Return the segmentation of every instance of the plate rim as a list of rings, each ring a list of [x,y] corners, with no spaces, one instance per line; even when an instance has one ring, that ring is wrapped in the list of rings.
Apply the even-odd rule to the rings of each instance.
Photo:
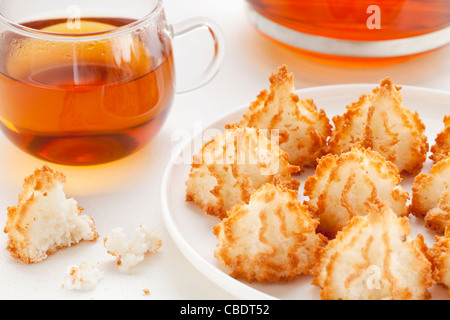
[[[203,134],[208,128],[212,128],[214,124],[238,112],[247,110],[251,102],[241,104],[222,114],[206,125],[201,132],[194,132],[182,143],[178,147],[172,154],[169,161],[164,170],[161,182],[161,191],[160,195],[162,207],[162,217],[168,231],[172,239],[178,248],[188,261],[203,275],[216,285],[226,291],[231,295],[239,299],[281,300],[278,298],[253,288],[218,269],[205,259],[192,247],[187,243],[175,225],[170,212],[167,196],[167,191],[170,175],[181,152],[199,136]],[[318,86],[307,87],[294,90],[297,95],[301,95],[308,92],[312,92],[324,90],[348,88],[359,89],[373,89],[379,85],[374,83],[349,83],[347,84],[342,84]],[[399,85],[403,90],[420,92],[424,92],[450,97],[450,91],[438,89],[407,85]],[[220,285],[218,279],[222,280]]]

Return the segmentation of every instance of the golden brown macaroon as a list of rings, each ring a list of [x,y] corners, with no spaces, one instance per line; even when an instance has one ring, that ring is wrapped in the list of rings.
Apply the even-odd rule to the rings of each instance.
[[[435,144],[431,148],[431,153],[430,157],[435,163],[448,157],[450,150],[450,116],[445,116],[443,121],[445,128],[440,132],[438,134],[435,140]]]
[[[232,277],[250,282],[256,281],[261,283],[276,282],[287,282],[302,274],[310,274],[312,268],[318,260],[320,250],[326,243],[326,238],[315,231],[318,221],[312,217],[306,206],[301,205],[297,198],[297,193],[286,188],[282,185],[276,183],[264,185],[253,193],[248,204],[240,204],[233,207],[228,213],[228,217],[213,228],[218,240],[215,256],[222,264],[230,268]]]
[[[333,117],[333,121],[335,126],[329,142],[329,153],[338,154],[349,150],[353,145],[371,149],[378,152],[389,161],[393,162],[398,168],[402,175],[415,175],[421,171],[428,151],[427,137],[425,135],[425,127],[417,113],[413,113],[402,104],[401,87],[395,86],[389,78],[385,78],[380,82],[380,86],[374,89],[372,94],[360,96],[359,101],[348,106],[345,115]]]
[[[270,91],[264,90],[258,95],[257,100],[252,103],[248,111],[238,125],[248,127],[253,127],[261,129],[266,129],[268,137],[277,142],[282,150],[288,153],[292,164],[302,167],[316,167],[316,159],[323,155],[327,146],[327,140],[331,133],[332,128],[329,120],[323,110],[318,110],[312,99],[300,99],[298,95],[294,93],[295,89],[293,75],[289,73],[287,68],[284,64],[276,74],[272,74],[270,78]]]
[[[373,201],[379,198],[388,203],[397,215],[404,216],[408,214],[408,208],[406,203],[409,199],[409,194],[400,185],[401,179],[397,167],[382,157],[379,153],[367,149],[354,148],[339,155],[328,154],[320,159],[314,175],[309,177],[305,182],[304,195],[310,199],[305,202],[313,213],[320,221],[318,231],[330,238],[334,238],[337,232],[341,230],[351,218],[369,213],[365,201]]]
[[[292,173],[298,172],[300,168],[289,163],[289,156],[256,128],[241,128],[235,127],[215,136],[212,140],[204,145],[200,153],[194,157],[189,178],[186,183],[187,187],[186,201],[193,201],[198,205],[208,214],[222,218],[226,217],[226,212],[233,206],[242,202],[248,202],[251,193],[265,183],[272,182],[277,178],[290,189],[298,191],[299,182],[291,177]]]
[[[336,238],[328,243],[315,270],[317,276],[312,282],[321,288],[321,298],[325,300],[380,300],[384,299],[397,300],[421,300],[431,298],[428,289],[434,284],[432,267],[424,240],[420,234],[414,239],[410,238],[410,226],[407,218],[399,218],[385,203],[380,202],[376,203],[368,203],[369,214],[365,216],[355,216],[343,230],[338,233]]]
[[[449,296],[450,298],[450,221],[446,227],[445,235],[440,237],[436,236],[436,241],[433,247],[429,249],[432,260],[435,273],[434,272],[435,278],[437,283],[443,284],[447,287]]]
[[[93,219],[87,215],[81,214],[82,209],[73,198],[67,200],[63,188],[65,178],[64,174],[53,170],[47,166],[43,166],[42,169],[38,169],[29,177],[25,181],[23,186],[24,190],[19,196],[18,206],[9,207],[7,222],[4,231],[9,237],[7,248],[12,256],[20,258],[25,263],[37,263],[42,261],[59,249],[77,244],[81,241],[95,241],[98,237]]]
[[[422,173],[415,177],[412,189],[412,202],[410,208],[411,213],[418,217],[425,218],[425,225],[429,230],[443,235],[447,222],[450,221],[450,158],[446,158],[436,163],[432,166],[430,174]]]

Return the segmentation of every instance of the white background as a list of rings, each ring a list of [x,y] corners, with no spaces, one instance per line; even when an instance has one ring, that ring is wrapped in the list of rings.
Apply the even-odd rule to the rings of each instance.
[[[174,140],[172,135],[175,130],[184,129],[192,133],[196,122],[208,124],[235,107],[252,101],[260,91],[268,86],[268,76],[282,64],[286,64],[295,75],[295,84],[298,89],[315,86],[350,83],[376,83],[387,75],[397,84],[449,90],[450,86],[450,46],[428,55],[397,65],[379,68],[357,69],[327,66],[306,60],[286,48],[276,45],[256,31],[247,19],[244,0],[164,0],[169,23],[175,23],[191,17],[206,16],[216,21],[224,31],[226,43],[226,56],[220,72],[209,84],[191,93],[176,96],[170,116],[163,129],[147,148],[126,159],[104,166],[84,168],[74,168],[52,165],[55,169],[63,171],[67,176],[66,193],[75,199],[95,221],[101,238],[94,244],[84,243],[58,252],[40,264],[26,265],[10,257],[6,249],[7,235],[0,233],[0,299],[233,299],[232,295],[224,291],[194,268],[177,248],[168,234],[161,216],[160,186],[162,174],[174,148],[180,141]],[[130,233],[143,222],[151,226],[164,242],[160,252],[148,258],[128,274],[119,273],[111,256],[106,253],[102,240],[112,228],[120,226]],[[15,205],[22,188],[23,179],[44,163],[18,150],[0,135],[0,229],[5,225],[7,206]],[[200,32],[174,41],[178,79],[186,79],[202,67],[211,51],[207,33]],[[93,262],[103,273],[103,278],[95,290],[84,292],[73,292],[63,288],[65,272],[68,266],[83,261]],[[147,287],[151,295],[142,294]]]

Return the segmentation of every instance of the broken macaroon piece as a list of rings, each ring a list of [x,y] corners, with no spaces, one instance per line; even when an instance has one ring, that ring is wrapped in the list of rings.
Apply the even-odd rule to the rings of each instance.
[[[17,257],[27,264],[41,262],[59,249],[75,245],[82,241],[95,241],[98,237],[93,219],[85,214],[81,214],[82,209],[73,198],[67,199],[63,189],[66,178],[64,174],[53,170],[49,166],[44,166],[26,179],[23,186],[23,191],[19,196],[18,206],[9,207],[7,221],[4,232],[8,234],[9,239],[7,248],[13,257]]]
[[[83,262],[79,265],[75,265],[69,267],[66,273],[66,283],[65,287],[69,290],[86,291],[94,289],[97,285],[99,281],[102,277],[101,273],[95,266],[88,262]]]
[[[113,229],[104,240],[104,245],[108,253],[116,257],[119,270],[123,272],[128,272],[133,267],[142,262],[147,254],[155,252],[161,248],[162,242],[159,238],[155,236],[153,231],[148,225],[142,224],[135,232],[133,238],[127,238],[127,236],[122,228]]]

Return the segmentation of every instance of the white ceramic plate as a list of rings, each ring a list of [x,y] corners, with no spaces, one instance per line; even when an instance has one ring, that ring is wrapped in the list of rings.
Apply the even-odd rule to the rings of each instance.
[[[311,285],[312,278],[308,276],[300,276],[292,282],[285,284],[251,284],[236,280],[228,275],[229,270],[219,264],[214,255],[217,240],[212,231],[212,227],[221,221],[217,218],[205,215],[199,207],[192,203],[185,201],[186,188],[185,183],[188,178],[193,155],[199,152],[203,144],[210,140],[218,130],[223,131],[226,124],[238,122],[247,111],[249,103],[230,112],[208,126],[204,128],[203,132],[192,138],[175,153],[164,174],[161,189],[164,221],[171,235],[179,248],[190,262],[202,273],[218,285],[239,299],[320,299],[319,290],[316,286]],[[402,90],[405,105],[412,111],[417,111],[426,126],[426,133],[431,147],[437,134],[443,127],[443,116],[450,113],[450,92],[446,92],[421,88],[404,86]],[[358,84],[356,85],[341,85],[310,88],[296,91],[300,98],[312,98],[319,109],[324,109],[330,119],[334,116],[345,112],[345,107],[352,102],[357,101],[361,94],[370,93],[378,84]],[[419,233],[423,234],[428,245],[432,245],[434,241],[434,235],[423,227],[423,221],[411,216],[410,220],[413,238]],[[440,286],[436,286],[431,289],[433,299],[447,299],[446,290]],[[314,174],[312,169],[301,174],[298,178],[301,182],[299,193],[299,199],[303,202],[303,190],[304,182],[309,175]],[[402,180],[403,187],[410,192],[413,177]],[[428,159],[424,166],[423,172],[429,172],[432,163]]]

